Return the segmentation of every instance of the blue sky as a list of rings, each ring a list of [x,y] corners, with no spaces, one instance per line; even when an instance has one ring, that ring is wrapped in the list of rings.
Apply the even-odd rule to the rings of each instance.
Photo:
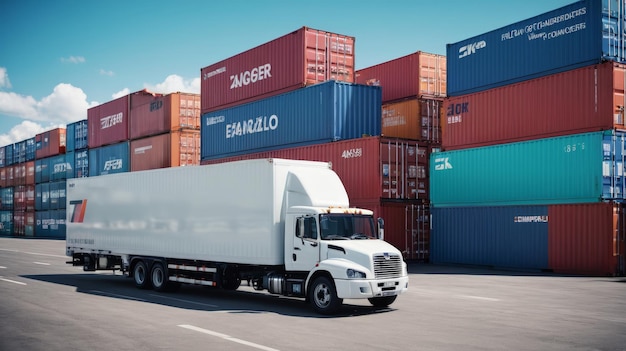
[[[95,0],[2,0],[0,4],[0,146],[24,140],[44,131],[86,118],[88,108],[144,88],[160,93],[181,92],[199,93],[200,69],[305,26],[356,37],[355,56],[357,70],[419,51],[446,55],[446,45],[570,4],[573,0],[440,0],[436,1],[414,0],[323,0],[309,1],[267,0],[263,1],[245,0],[212,1],[208,0],[149,1]]]

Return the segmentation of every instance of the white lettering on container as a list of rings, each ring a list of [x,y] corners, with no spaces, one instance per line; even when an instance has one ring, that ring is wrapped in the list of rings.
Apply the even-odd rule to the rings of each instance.
[[[246,121],[230,123],[226,124],[226,138],[232,138],[238,136],[242,136],[255,133],[272,131],[278,128],[278,117],[275,115],[271,115],[270,117],[264,116],[257,117],[256,119],[250,119]]]
[[[123,113],[121,112],[116,114],[104,117],[100,119],[101,123],[101,129],[104,129],[109,128],[115,125],[123,122]]]
[[[235,75],[230,75],[231,84],[230,89],[240,88],[264,79],[271,77],[271,66],[269,63],[254,68],[248,71],[245,71]]]
[[[482,40],[477,42],[469,44],[464,46],[459,49],[459,59],[466,57],[475,53],[476,53],[477,50],[485,48],[487,46],[486,41]]]
[[[113,160],[109,160],[105,162],[104,169],[102,170],[106,171],[113,170],[122,169],[123,164],[123,160],[121,159],[115,159]]]
[[[529,215],[525,216],[514,216],[514,223],[548,223],[548,216],[546,215]]]

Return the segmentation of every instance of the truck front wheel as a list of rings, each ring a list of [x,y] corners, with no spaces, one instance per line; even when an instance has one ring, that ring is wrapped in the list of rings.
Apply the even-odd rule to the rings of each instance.
[[[147,289],[151,287],[150,276],[145,262],[140,260],[135,265],[133,271],[133,276],[136,287],[142,289]]]
[[[396,300],[397,296],[389,296],[385,297],[380,297],[370,298],[368,299],[371,304],[375,307],[386,307],[390,305]]]
[[[319,313],[327,315],[335,313],[340,307],[343,301],[342,299],[338,298],[335,287],[332,281],[326,277],[320,276],[314,280],[309,289],[309,299],[314,310]]]

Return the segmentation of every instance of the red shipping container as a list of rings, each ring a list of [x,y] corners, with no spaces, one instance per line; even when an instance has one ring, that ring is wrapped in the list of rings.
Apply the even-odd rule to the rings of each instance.
[[[131,106],[139,106],[154,99],[156,95],[145,90],[141,90],[136,92],[88,109],[88,148],[95,148],[124,141],[129,140],[129,112]]]
[[[35,157],[39,159],[66,153],[65,152],[66,146],[66,128],[57,128],[55,129],[38,134],[35,137],[35,142],[36,146]]]
[[[25,172],[26,170],[25,179],[25,184],[28,185],[34,185],[35,183],[35,161],[30,161],[25,163]]]
[[[14,187],[13,198],[14,198],[13,202],[14,210],[34,210],[35,200],[35,185],[19,185]]]
[[[428,170],[429,155],[432,147],[429,143],[412,140],[375,137],[355,139],[256,153],[220,159],[202,161],[201,164],[213,164],[247,159],[268,158],[280,158],[331,162],[333,170],[337,173],[343,182],[350,200],[355,201],[377,199],[429,199]]]
[[[439,143],[441,139],[441,118],[443,103],[443,99],[430,99],[414,98],[395,102],[387,103],[382,105],[382,136],[434,142]]]
[[[419,51],[414,53],[382,63],[356,71],[356,82],[360,84],[375,85],[382,87],[382,97],[383,103],[395,101],[407,98],[430,97],[444,97],[446,94],[446,57],[442,55],[432,54]]]
[[[311,84],[332,80],[354,83],[354,53],[355,37],[303,27],[302,28],[261,45],[201,69],[201,108],[202,114],[286,92]]]
[[[161,134],[182,129],[200,129],[200,94],[178,93],[156,96],[149,101],[142,104],[132,104],[130,111],[130,139],[132,140],[144,137]]]
[[[131,171],[138,171],[152,169],[182,166],[191,166],[200,164],[200,131],[194,130],[180,130],[169,133],[131,141],[130,145],[131,159]]]
[[[600,275],[600,276],[624,274],[625,260],[626,213],[624,211],[624,205],[615,203],[588,203],[590,204],[554,205],[548,207],[548,220],[549,236],[548,241],[549,266],[554,272],[569,274]]]
[[[20,164],[15,164],[11,166],[9,166],[13,168],[13,184],[14,186],[25,185],[26,183],[26,166],[25,162]]]
[[[15,185],[14,180],[14,168],[13,166],[9,166],[5,168],[6,170],[6,179],[5,184],[6,182],[6,187],[11,187]]]
[[[447,98],[444,102],[444,109],[442,147],[446,150],[451,150],[484,146],[617,128],[624,129],[624,107],[626,103],[624,95],[624,72],[626,65],[607,62],[598,64],[471,94]]]
[[[6,187],[8,186],[7,177],[7,168],[9,167],[4,167],[0,168],[0,187]]]
[[[391,201],[375,199],[371,200],[351,201],[350,206],[373,210],[375,219],[379,217],[384,218],[384,240],[391,244],[401,251],[405,260],[412,260],[422,262],[428,262],[430,258],[429,252],[430,242],[430,212],[428,204],[408,200],[402,201]]]

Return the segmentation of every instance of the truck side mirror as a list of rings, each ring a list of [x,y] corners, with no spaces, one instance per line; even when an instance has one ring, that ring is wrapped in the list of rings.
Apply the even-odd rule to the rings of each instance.
[[[304,218],[297,218],[296,223],[296,237],[301,238],[303,238],[304,234]]]
[[[378,226],[378,235],[380,240],[384,240],[384,219],[379,217],[377,220]]]

